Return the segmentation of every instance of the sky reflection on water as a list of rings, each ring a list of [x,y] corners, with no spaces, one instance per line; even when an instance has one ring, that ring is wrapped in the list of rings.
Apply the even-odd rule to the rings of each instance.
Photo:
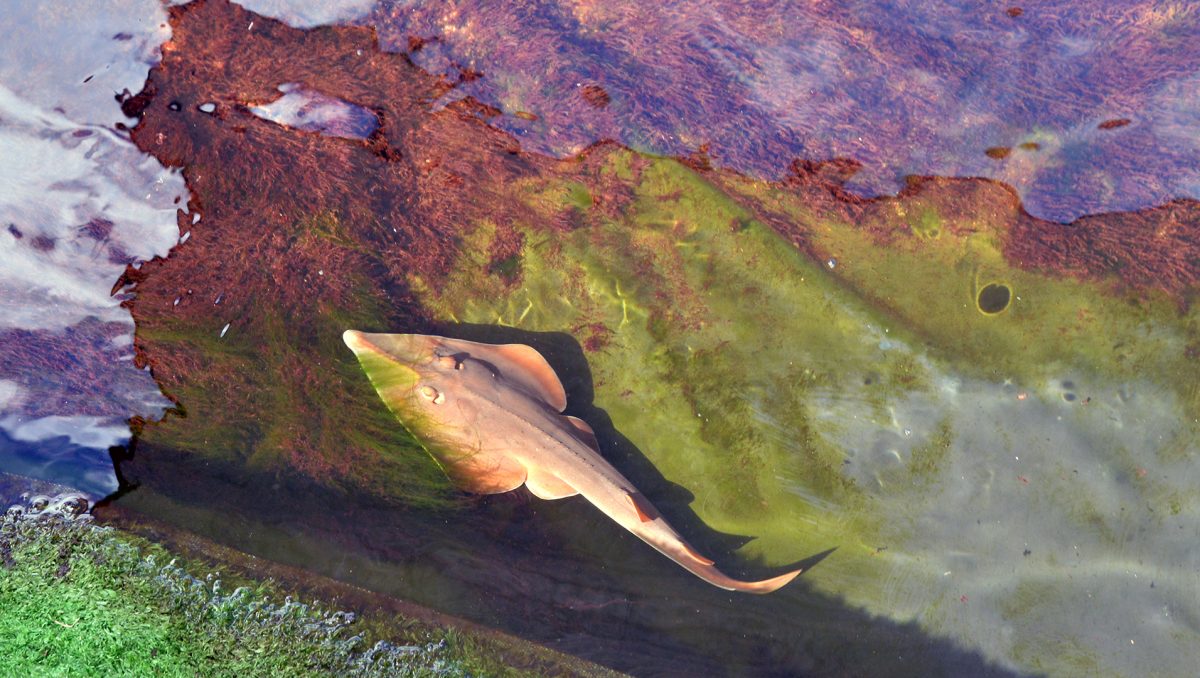
[[[807,3],[792,2],[669,4],[480,1],[420,2],[385,0],[363,21],[377,26],[385,49],[409,51],[418,38],[417,64],[460,84],[449,98],[471,95],[508,113],[493,123],[519,136],[526,149],[566,156],[599,139],[612,138],[639,149],[671,155],[686,154],[702,146],[722,166],[767,177],[780,177],[793,159],[851,158],[864,164],[849,186],[864,196],[895,192],[908,174],[993,177],[1015,186],[1034,215],[1066,222],[1084,214],[1142,208],[1174,198],[1200,196],[1200,101],[1196,84],[1200,62],[1200,11],[1187,4],[1112,0],[1082,4],[1065,0],[1022,3],[1016,17],[1004,4],[891,2]],[[316,24],[321,18],[283,1],[247,1],[247,7]],[[364,5],[349,1],[331,13],[341,18]],[[584,97],[588,86],[603,88],[608,100]],[[534,113],[537,121],[511,115],[518,111]],[[463,78],[464,68],[485,76]]]
[[[168,404],[147,371],[133,366],[133,321],[111,289],[127,265],[165,254],[178,240],[175,212],[186,193],[181,177],[135,149],[114,125],[126,121],[114,96],[123,90],[138,90],[168,33],[161,5],[151,2],[95,3],[56,7],[36,3],[4,2],[0,23],[9,39],[0,57],[0,196],[0,342],[0,427],[9,433],[0,439],[0,469],[75,484],[100,496],[117,487],[106,448],[129,440],[128,417],[157,417]],[[45,464],[28,462],[38,440],[46,441]],[[68,448],[72,463],[59,463],[60,450]]]

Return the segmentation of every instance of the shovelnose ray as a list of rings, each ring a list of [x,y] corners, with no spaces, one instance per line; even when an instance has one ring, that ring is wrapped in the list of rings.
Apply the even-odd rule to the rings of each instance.
[[[701,579],[727,590],[766,593],[779,589],[800,574],[801,569],[755,583],[736,580],[725,575],[681,537],[630,482],[600,455],[594,432],[583,420],[562,414],[567,398],[557,375],[540,353],[523,344],[492,345],[428,335],[406,334],[370,334],[349,330],[343,336],[386,405],[423,445],[457,486],[469,492],[488,494],[511,491],[524,484],[537,497],[549,500],[581,495],[617,523]]]

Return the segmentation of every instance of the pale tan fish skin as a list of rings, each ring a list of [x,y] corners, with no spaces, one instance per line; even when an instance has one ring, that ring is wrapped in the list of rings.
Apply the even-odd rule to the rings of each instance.
[[[377,389],[390,407],[408,408],[436,426],[442,448],[463,451],[461,456],[433,453],[454,481],[466,490],[481,493],[506,492],[525,484],[537,497],[555,499],[579,494],[626,529],[693,574],[720,588],[761,594],[777,590],[800,574],[800,569],[764,581],[748,582],[730,578],[692,548],[658,513],[633,484],[602,457],[595,446],[595,437],[583,421],[559,413],[566,402],[562,387],[552,369],[532,347],[514,344],[500,346],[427,335],[395,334],[369,334],[348,329],[343,336],[345,343],[363,360],[365,355],[380,357],[411,368],[419,376],[414,383]]]

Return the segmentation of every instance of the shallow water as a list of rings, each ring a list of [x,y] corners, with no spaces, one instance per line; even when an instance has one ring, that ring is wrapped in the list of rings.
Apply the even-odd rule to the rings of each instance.
[[[1196,15],[1175,5],[1065,10],[1050,2],[1012,12],[903,4],[816,10],[773,4],[660,13],[616,7],[330,4],[327,15],[277,2],[250,5],[303,26],[354,20],[369,28],[301,32],[213,0],[174,10],[174,29],[154,2],[90,8],[75,23],[48,10],[11,8],[4,21],[45,26],[41,40],[88,47],[59,62],[8,49],[1,54],[0,141],[20,160],[0,168],[4,348],[0,357],[0,470],[68,484],[110,501],[251,552],[487,623],[635,674],[1182,674],[1197,660],[1197,368],[1198,210],[1194,197],[1194,147],[1168,141],[1193,132]],[[338,336],[347,327],[527,343],[542,351],[564,380],[571,412],[596,428],[603,452],[698,547],[735,575],[762,577],[800,560],[812,571],[766,598],[724,593],[690,577],[578,499],[545,503],[523,493],[475,499],[456,492],[381,406]],[[1088,212],[1138,210],[1056,225]],[[682,163],[641,153],[691,154]]]

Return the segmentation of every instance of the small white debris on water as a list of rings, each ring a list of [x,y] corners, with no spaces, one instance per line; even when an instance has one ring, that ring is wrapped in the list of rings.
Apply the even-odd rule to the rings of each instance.
[[[178,306],[181,300],[181,297],[177,297],[174,299],[173,306]]]
[[[198,109],[202,112],[207,114],[211,114],[215,112],[216,107],[215,103],[206,103],[199,105]]]
[[[319,270],[318,273],[318,275],[323,276],[323,270]]]
[[[219,334],[219,338],[223,338],[229,329],[230,329],[231,323],[227,323],[222,329]]]
[[[214,305],[218,305],[222,302],[223,298],[223,292],[216,297],[216,298],[214,302]]]

